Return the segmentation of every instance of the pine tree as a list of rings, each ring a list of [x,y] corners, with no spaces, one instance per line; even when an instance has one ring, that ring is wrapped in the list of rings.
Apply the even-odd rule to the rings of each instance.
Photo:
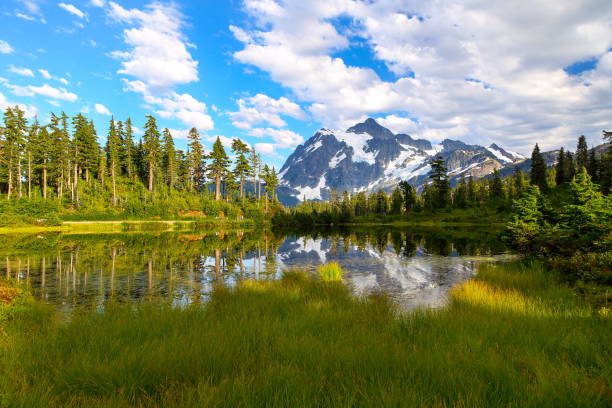
[[[241,199],[244,199],[244,183],[245,179],[251,172],[251,168],[249,162],[246,155],[249,153],[249,149],[247,145],[239,139],[235,138],[232,142],[232,150],[236,157],[235,161],[236,161],[234,172],[235,177],[239,180],[240,184],[240,195]]]
[[[454,192],[453,201],[453,206],[457,208],[465,208],[467,203],[467,182],[466,184],[465,174],[462,174],[461,179],[456,188]]]
[[[7,175],[7,199],[10,199],[15,187],[19,192],[19,196],[21,196],[21,179],[22,181],[21,167],[23,158],[22,155],[22,150],[25,143],[25,139],[27,127],[27,123],[25,119],[25,113],[16,106],[13,108],[9,108],[5,111],[4,118],[5,125],[3,134],[4,134],[3,142],[2,157]]]
[[[401,215],[404,202],[403,196],[401,191],[399,187],[396,187],[393,192],[391,196],[391,213],[395,215]]]
[[[106,151],[107,153],[107,160],[110,172],[112,187],[112,198],[113,206],[117,205],[116,179],[120,164],[120,146],[121,144],[120,137],[115,124],[114,118],[111,118],[109,126],[109,131],[107,139]]]
[[[530,184],[540,187],[540,191],[545,192],[548,190],[548,186],[546,174],[546,166],[543,158],[540,152],[538,144],[536,144],[532,153],[531,159]]]
[[[73,128],[74,130],[73,137],[77,152],[76,161],[78,169],[85,172],[85,180],[89,182],[91,174],[95,172],[97,167],[98,155],[99,147],[93,123],[88,121],[82,114],[79,114],[72,119]]]
[[[176,186],[177,176],[177,172],[176,153],[173,138],[168,128],[165,128],[162,133],[162,141],[163,147],[162,160],[162,164],[164,176],[165,181],[167,185],[172,191]]]
[[[399,184],[399,188],[401,189],[404,202],[403,207],[405,214],[408,214],[415,208],[417,199],[416,192],[413,187],[409,183],[405,181],[401,181]]]
[[[187,154],[190,172],[190,182],[189,186],[190,190],[201,191],[204,182],[205,174],[204,155],[199,133],[195,128],[192,128],[189,133],[188,137],[189,143],[189,150]]]
[[[218,201],[221,199],[221,180],[225,177],[229,160],[224,148],[219,137],[217,137],[211,153],[208,157],[211,161],[207,167],[208,175],[211,180],[215,183],[215,200]]]
[[[249,159],[250,166],[251,170],[250,175],[253,180],[253,187],[254,193],[259,201],[261,195],[260,190],[259,180],[260,176],[261,162],[260,157],[253,147],[250,152]]]
[[[152,116],[148,114],[147,119],[142,146],[144,155],[144,160],[147,170],[148,188],[149,192],[153,193],[154,184],[154,180],[161,154],[160,147],[160,135],[157,126],[156,119]]]
[[[565,179],[564,180],[566,183],[571,181],[574,177],[576,170],[574,163],[574,158],[571,152],[570,151],[566,151],[564,162],[565,164],[564,175]]]
[[[580,171],[582,167],[587,168],[588,164],[588,148],[585,136],[581,135],[578,140],[576,153],[575,155],[576,167],[577,171]]]
[[[468,179],[468,183],[467,198],[470,204],[475,204],[477,200],[476,194],[476,191],[474,182],[473,177],[471,174]]]
[[[588,174],[591,176],[593,183],[600,184],[600,170],[599,161],[597,157],[594,148],[589,153],[589,158],[587,168]]]
[[[515,192],[515,196],[520,196],[523,192],[525,188],[525,178],[523,173],[518,166],[514,168],[513,179],[513,184]]]
[[[39,123],[37,118],[35,118],[34,123],[30,127],[28,132],[25,146],[26,152],[27,173],[28,194],[28,198],[31,199],[32,197],[32,179],[34,167],[33,169],[33,156],[34,144],[38,142],[38,135],[40,128]]]
[[[495,199],[503,199],[504,197],[503,184],[499,173],[497,169],[494,170],[489,189],[489,197]]]
[[[450,198],[450,184],[448,180],[447,169],[444,159],[440,156],[438,156],[430,163],[431,169],[429,176],[433,183],[433,188],[437,197],[437,202],[434,203],[434,208],[444,208],[449,204]]]
[[[36,139],[32,144],[32,154],[34,166],[34,171],[40,170],[41,176],[41,191],[43,199],[47,199],[48,185],[48,175],[50,163],[52,159],[52,141],[47,126],[43,126],[36,135]]]
[[[557,162],[555,167],[556,171],[555,177],[556,185],[559,186],[563,184],[566,180],[565,170],[566,170],[565,156],[565,152],[562,146],[559,151]]]
[[[128,118],[125,122],[121,150],[121,157],[123,170],[130,180],[134,180],[136,176],[135,161],[135,147],[133,137],[133,128],[131,118]]]
[[[227,170],[224,177],[224,182],[226,201],[230,201],[234,199],[238,191],[239,186],[236,180],[235,174]]]

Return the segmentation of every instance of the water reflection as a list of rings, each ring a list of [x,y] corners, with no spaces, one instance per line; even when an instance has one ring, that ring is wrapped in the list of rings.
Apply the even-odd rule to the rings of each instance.
[[[291,235],[241,231],[198,233],[181,233],[59,234],[2,236],[5,277],[24,282],[38,298],[68,310],[81,306],[100,307],[111,301],[128,302],[163,300],[175,304],[184,304],[206,301],[216,283],[231,286],[244,279],[277,279],[284,270],[298,267],[313,270],[321,263],[337,261],[349,272],[344,279],[357,295],[379,292],[387,293],[406,309],[421,306],[435,307],[444,304],[448,289],[455,284],[472,276],[478,257],[498,256],[505,250],[494,233],[461,229],[437,229],[344,228]]]

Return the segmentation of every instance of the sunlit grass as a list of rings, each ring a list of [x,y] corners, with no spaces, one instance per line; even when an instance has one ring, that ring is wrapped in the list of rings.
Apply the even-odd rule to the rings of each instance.
[[[340,266],[337,262],[333,262],[324,264],[317,267],[317,272],[322,280],[327,281],[341,281],[344,273]]]
[[[218,285],[208,303],[180,309],[158,304],[107,307],[104,312],[90,312],[74,315],[69,322],[37,317],[34,310],[5,326],[8,334],[0,344],[0,394],[0,406],[91,407],[310,406],[519,407],[606,407],[612,398],[609,338],[612,320],[588,313],[585,306],[538,264],[513,263],[482,266],[477,277],[453,291],[450,305],[442,310],[399,314],[387,297],[355,298],[341,282],[323,281],[298,272],[287,272],[280,281],[246,281],[231,289]]]

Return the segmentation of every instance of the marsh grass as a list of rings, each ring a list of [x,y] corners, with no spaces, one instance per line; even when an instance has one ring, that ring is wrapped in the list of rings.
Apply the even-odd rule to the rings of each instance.
[[[337,262],[333,262],[324,264],[317,267],[317,272],[320,278],[324,281],[341,281],[344,273],[340,266]]]
[[[245,281],[232,290],[218,285],[208,304],[179,308],[156,304],[108,307],[104,312],[83,312],[64,322],[30,316],[12,320],[0,350],[6,358],[0,359],[0,403],[10,407],[114,407],[287,406],[542,407],[605,407],[611,402],[610,319],[589,311],[569,289],[561,285],[538,264],[513,263],[481,266],[477,277],[452,291],[450,306],[441,310],[400,314],[384,296],[358,300],[339,282],[326,282],[291,271],[278,281]]]

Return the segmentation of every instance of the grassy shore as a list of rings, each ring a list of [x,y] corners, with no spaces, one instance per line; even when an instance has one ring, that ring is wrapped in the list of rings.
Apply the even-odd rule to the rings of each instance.
[[[608,310],[592,310],[569,288],[557,282],[556,277],[536,263],[482,264],[476,278],[453,289],[449,306],[439,310],[400,314],[384,296],[356,300],[342,283],[317,280],[300,273],[288,273],[281,281],[245,281],[233,289],[217,287],[209,303],[180,309],[158,303],[109,307],[103,311],[78,313],[68,321],[56,320],[43,308],[30,308],[2,325],[0,372],[0,407],[113,407],[288,406],[543,407],[608,407],[612,399],[612,370],[609,342],[612,325]]]
[[[266,223],[265,221],[241,220],[242,221],[235,220],[208,218],[200,218],[202,219],[184,220],[159,220],[153,219],[135,220],[71,221],[63,221],[60,225],[52,226],[40,226],[24,224],[8,227],[0,227],[0,234],[27,233],[58,232],[71,233],[95,233],[114,232],[137,231],[178,231],[200,229],[204,228],[239,227],[252,227]]]

